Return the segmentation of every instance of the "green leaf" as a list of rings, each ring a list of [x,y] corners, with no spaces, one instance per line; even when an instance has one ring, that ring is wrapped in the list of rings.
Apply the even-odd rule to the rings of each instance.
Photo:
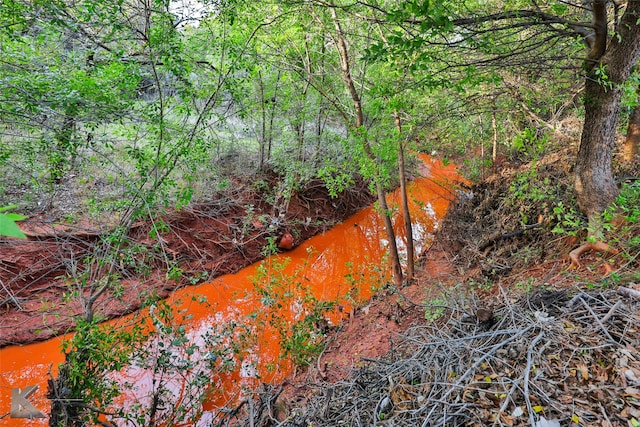
[[[5,236],[23,238],[27,237],[20,229],[15,222],[27,218],[21,215],[13,214],[0,214],[0,235]]]
[[[15,209],[17,205],[13,204],[8,206],[0,207],[0,212],[5,212],[9,210]]]
[[[568,11],[568,6],[562,3],[555,3],[551,5],[551,9],[555,15],[563,15],[567,13]]]

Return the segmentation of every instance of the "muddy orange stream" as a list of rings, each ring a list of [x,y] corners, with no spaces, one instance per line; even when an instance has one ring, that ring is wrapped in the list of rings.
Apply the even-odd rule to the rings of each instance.
[[[183,406],[188,414],[181,420],[168,418],[167,425],[208,425],[223,408],[233,408],[245,391],[264,383],[278,383],[292,371],[292,363],[281,355],[279,323],[270,322],[273,318],[296,322],[308,315],[302,300],[311,297],[316,301],[333,301],[336,305],[326,316],[329,322],[336,323],[350,308],[350,304],[364,301],[372,295],[376,288],[388,280],[388,268],[379,269],[384,263],[386,235],[378,213],[372,208],[366,208],[325,233],[310,239],[292,251],[274,256],[244,269],[236,274],[219,277],[211,282],[177,291],[166,300],[173,309],[174,317],[165,334],[155,333],[153,342],[146,343],[146,354],[150,361],[133,364],[114,375],[125,391],[116,405],[132,409],[135,403],[147,408],[159,382],[153,371],[153,360],[175,340],[178,328],[193,346],[194,351],[184,351],[190,345],[183,343],[170,349],[175,371],[163,376],[162,381],[171,397],[173,407]],[[67,336],[62,336],[44,342],[0,349],[0,426],[47,426],[50,402],[46,399],[47,377],[57,374],[57,365],[63,361],[61,346]],[[453,166],[446,166],[425,156],[422,176],[409,185],[410,204],[417,254],[430,240],[453,197],[453,184],[461,180]],[[46,417],[37,419],[14,418],[9,415],[12,396],[33,385],[39,386],[26,400]],[[147,309],[109,323],[117,326],[138,323],[150,325],[157,315]],[[256,291],[256,283],[276,293],[283,306],[265,304],[265,295]],[[407,246],[401,215],[395,215],[394,220],[398,245],[401,250]],[[394,193],[387,196],[391,206],[399,206],[399,195]],[[206,383],[195,381],[197,376],[206,378]]]

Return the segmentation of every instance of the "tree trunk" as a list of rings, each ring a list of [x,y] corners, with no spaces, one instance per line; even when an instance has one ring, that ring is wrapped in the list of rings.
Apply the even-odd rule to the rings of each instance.
[[[259,138],[259,143],[260,147],[259,152],[259,170],[264,172],[265,166],[266,136],[266,102],[264,90],[264,83],[261,72],[262,71],[258,70],[258,87],[260,95],[261,123],[261,130]]]
[[[406,185],[406,171],[404,159],[404,143],[402,139],[402,132],[401,119],[398,113],[396,112],[395,117],[395,121],[399,135],[398,146],[398,166],[400,185],[401,204],[406,236],[407,255],[406,278],[407,282],[411,282],[414,274],[414,261],[415,251],[414,247],[412,222],[409,207],[407,190]]]
[[[638,154],[638,152],[640,145],[640,103],[635,106],[629,118],[629,121],[626,138],[623,147],[623,160],[626,162],[632,162]],[[640,86],[638,86],[636,94],[640,97]]]
[[[640,27],[637,22],[640,15],[640,1],[629,2],[620,23],[618,33],[607,46],[607,29],[606,0],[594,0],[593,5],[595,36],[588,58],[585,62],[586,79],[584,100],[585,110],[585,117],[579,151],[576,162],[575,179],[575,188],[579,207],[587,216],[589,223],[589,232],[599,240],[601,232],[601,214],[617,196],[617,190],[612,171],[612,154],[615,147],[615,132],[620,105],[621,93],[620,87],[628,77],[632,67],[637,61],[640,54]]]
[[[268,134],[267,141],[267,147],[266,160],[269,162],[271,159],[273,138],[274,128],[273,124],[275,116],[277,103],[278,90],[281,76],[282,72],[278,71],[274,89],[273,95],[270,101],[269,122]]]
[[[364,118],[361,101],[354,84],[350,69],[348,51],[345,38],[337,15],[336,8],[332,6],[331,11],[336,31],[336,45],[339,55],[343,79],[351,97],[356,115],[355,129],[359,130],[364,130]],[[379,177],[375,177],[375,183],[379,206],[384,223],[389,245],[394,284],[398,287],[402,286],[403,276],[393,226],[383,187]],[[363,140],[363,148],[369,159],[373,162],[377,161],[365,134]]]
[[[498,133],[496,113],[496,98],[494,95],[492,98],[492,128],[493,132],[492,149],[492,162],[495,168],[496,165],[498,144]]]
[[[580,209],[587,215],[590,226],[595,225],[600,215],[611,203],[617,195],[617,190],[612,171],[612,153],[615,146],[615,131],[620,102],[620,90],[613,89],[606,91],[600,83],[588,78],[585,89],[585,117],[580,146],[576,163],[575,188]],[[599,227],[590,228],[590,232],[599,233]]]
[[[59,184],[65,173],[66,166],[70,161],[68,155],[74,158],[76,149],[72,140],[76,129],[76,108],[67,108],[64,117],[62,125],[55,133],[55,143],[52,150],[48,153],[51,165],[49,173],[51,183]]]

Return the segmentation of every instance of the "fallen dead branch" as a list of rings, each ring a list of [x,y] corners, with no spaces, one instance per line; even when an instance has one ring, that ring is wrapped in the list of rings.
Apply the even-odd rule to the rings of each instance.
[[[489,237],[482,243],[478,247],[478,251],[483,251],[488,247],[493,245],[500,240],[515,237],[520,235],[524,233],[529,230],[540,227],[544,224],[542,222],[538,222],[538,223],[526,225],[522,228],[508,233],[500,233],[502,232],[495,233]]]
[[[620,287],[617,289],[617,293],[621,295],[626,297],[640,299],[640,291],[632,289],[625,287]]]
[[[581,425],[627,425],[640,410],[640,323],[638,317],[640,298],[624,299],[625,288],[621,291],[581,292],[571,299],[567,296],[549,310],[532,299],[539,297],[533,294],[515,303],[504,293],[493,310],[496,321],[488,325],[470,314],[478,311],[474,300],[451,301],[446,317],[438,325],[426,324],[407,331],[393,347],[392,352],[383,360],[363,359],[363,366],[353,372],[349,378],[337,384],[316,384],[316,394],[302,407],[290,408],[288,417],[273,425],[292,427],[349,425],[388,426],[469,426],[473,425],[532,426],[543,418],[565,425],[577,422]]]

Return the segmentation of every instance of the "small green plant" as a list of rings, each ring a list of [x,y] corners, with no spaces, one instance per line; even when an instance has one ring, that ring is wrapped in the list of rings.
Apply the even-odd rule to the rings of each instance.
[[[155,219],[153,222],[153,226],[149,232],[150,238],[155,240],[159,238],[160,234],[167,233],[171,230],[170,229],[169,225],[160,219]]]
[[[348,271],[344,278],[348,289],[344,298],[348,302],[356,307],[362,305],[365,301],[362,291],[364,286],[369,286],[370,292],[375,294],[388,282],[385,279],[385,273],[379,265],[375,263],[368,263],[364,266],[358,269],[354,269],[353,263],[347,261],[346,266]],[[380,264],[384,265],[384,261]]]
[[[176,265],[173,265],[168,268],[166,275],[166,280],[171,280],[178,281],[182,277],[184,272],[180,267]]]
[[[622,278],[618,272],[613,272],[603,279],[602,283],[604,288],[611,288],[620,284]]]
[[[614,203],[610,207],[606,209],[603,215],[604,220],[609,223],[612,221],[617,213],[621,214],[626,222],[630,224],[636,224],[640,218],[640,183],[636,182],[633,184],[624,184],[621,189],[619,194]]]
[[[539,158],[543,153],[549,142],[549,137],[546,133],[539,136],[539,131],[534,128],[527,128],[519,134],[515,136],[512,142],[513,146],[519,151],[533,158]]]
[[[345,168],[345,166],[327,165],[318,171],[318,176],[325,184],[331,197],[337,197],[354,183],[354,179],[352,171]]]
[[[485,277],[480,281],[477,281],[473,279],[470,279],[468,285],[470,290],[475,290],[486,291],[490,290],[493,286],[492,282],[489,278]]]
[[[335,304],[331,302],[312,301],[312,307],[308,314],[298,321],[293,323],[291,327],[291,336],[283,341],[284,356],[292,357],[291,359],[296,366],[304,367],[309,365],[314,362],[323,350],[325,346],[325,336],[321,326],[326,322],[325,315],[327,312],[333,310]]]
[[[586,285],[586,288],[590,290],[593,290],[599,287],[600,286],[592,282],[588,282]]]
[[[632,184],[625,184],[621,187],[619,195],[616,199],[604,212],[602,217],[603,221],[603,230],[605,231],[607,240],[620,251],[620,256],[631,261],[637,257],[637,252],[640,247],[640,184],[636,182]]]
[[[559,201],[553,208],[553,214],[555,218],[555,225],[551,232],[555,233],[564,234],[575,236],[585,226],[584,221],[580,215],[573,206],[569,207],[565,206],[563,202]]]
[[[444,315],[446,309],[448,308],[447,301],[444,297],[439,297],[425,302],[425,319],[430,322],[434,322],[440,318]]]
[[[606,70],[606,63],[601,63],[596,67],[594,68],[593,72],[595,76],[597,82],[604,87],[606,92],[614,88],[614,81],[611,81]]]
[[[209,277],[209,273],[206,271],[201,271],[203,272],[198,272],[194,274],[187,277],[187,281],[192,285],[195,285],[199,283],[205,282]]]
[[[535,164],[528,171],[517,176],[513,181],[510,187],[510,196],[509,201],[514,207],[518,207],[522,223],[527,225],[537,212],[541,212],[548,208],[555,198],[552,192],[549,178],[540,179]]]
[[[517,208],[523,225],[527,225],[540,220],[542,218],[545,224],[550,223],[552,233],[564,234],[574,236],[584,229],[585,220],[573,203],[566,201],[567,197],[571,197],[563,185],[552,182],[550,177],[540,177],[535,163],[529,170],[517,176],[513,181],[510,187],[510,196],[507,202],[512,206]]]
[[[262,252],[263,257],[267,257],[278,253],[278,249],[277,238],[278,237],[270,236],[265,240],[267,240],[267,244],[263,247]]]
[[[133,243],[128,246],[122,247],[118,255],[119,260],[118,262],[118,266],[122,271],[130,269],[137,274],[147,276],[151,273],[152,265],[150,259],[153,255],[151,251],[149,251],[147,246],[137,243]]]
[[[518,282],[515,284],[515,288],[520,291],[528,294],[532,292],[534,289],[536,285],[536,279],[531,277],[526,279],[526,280],[522,282]]]

